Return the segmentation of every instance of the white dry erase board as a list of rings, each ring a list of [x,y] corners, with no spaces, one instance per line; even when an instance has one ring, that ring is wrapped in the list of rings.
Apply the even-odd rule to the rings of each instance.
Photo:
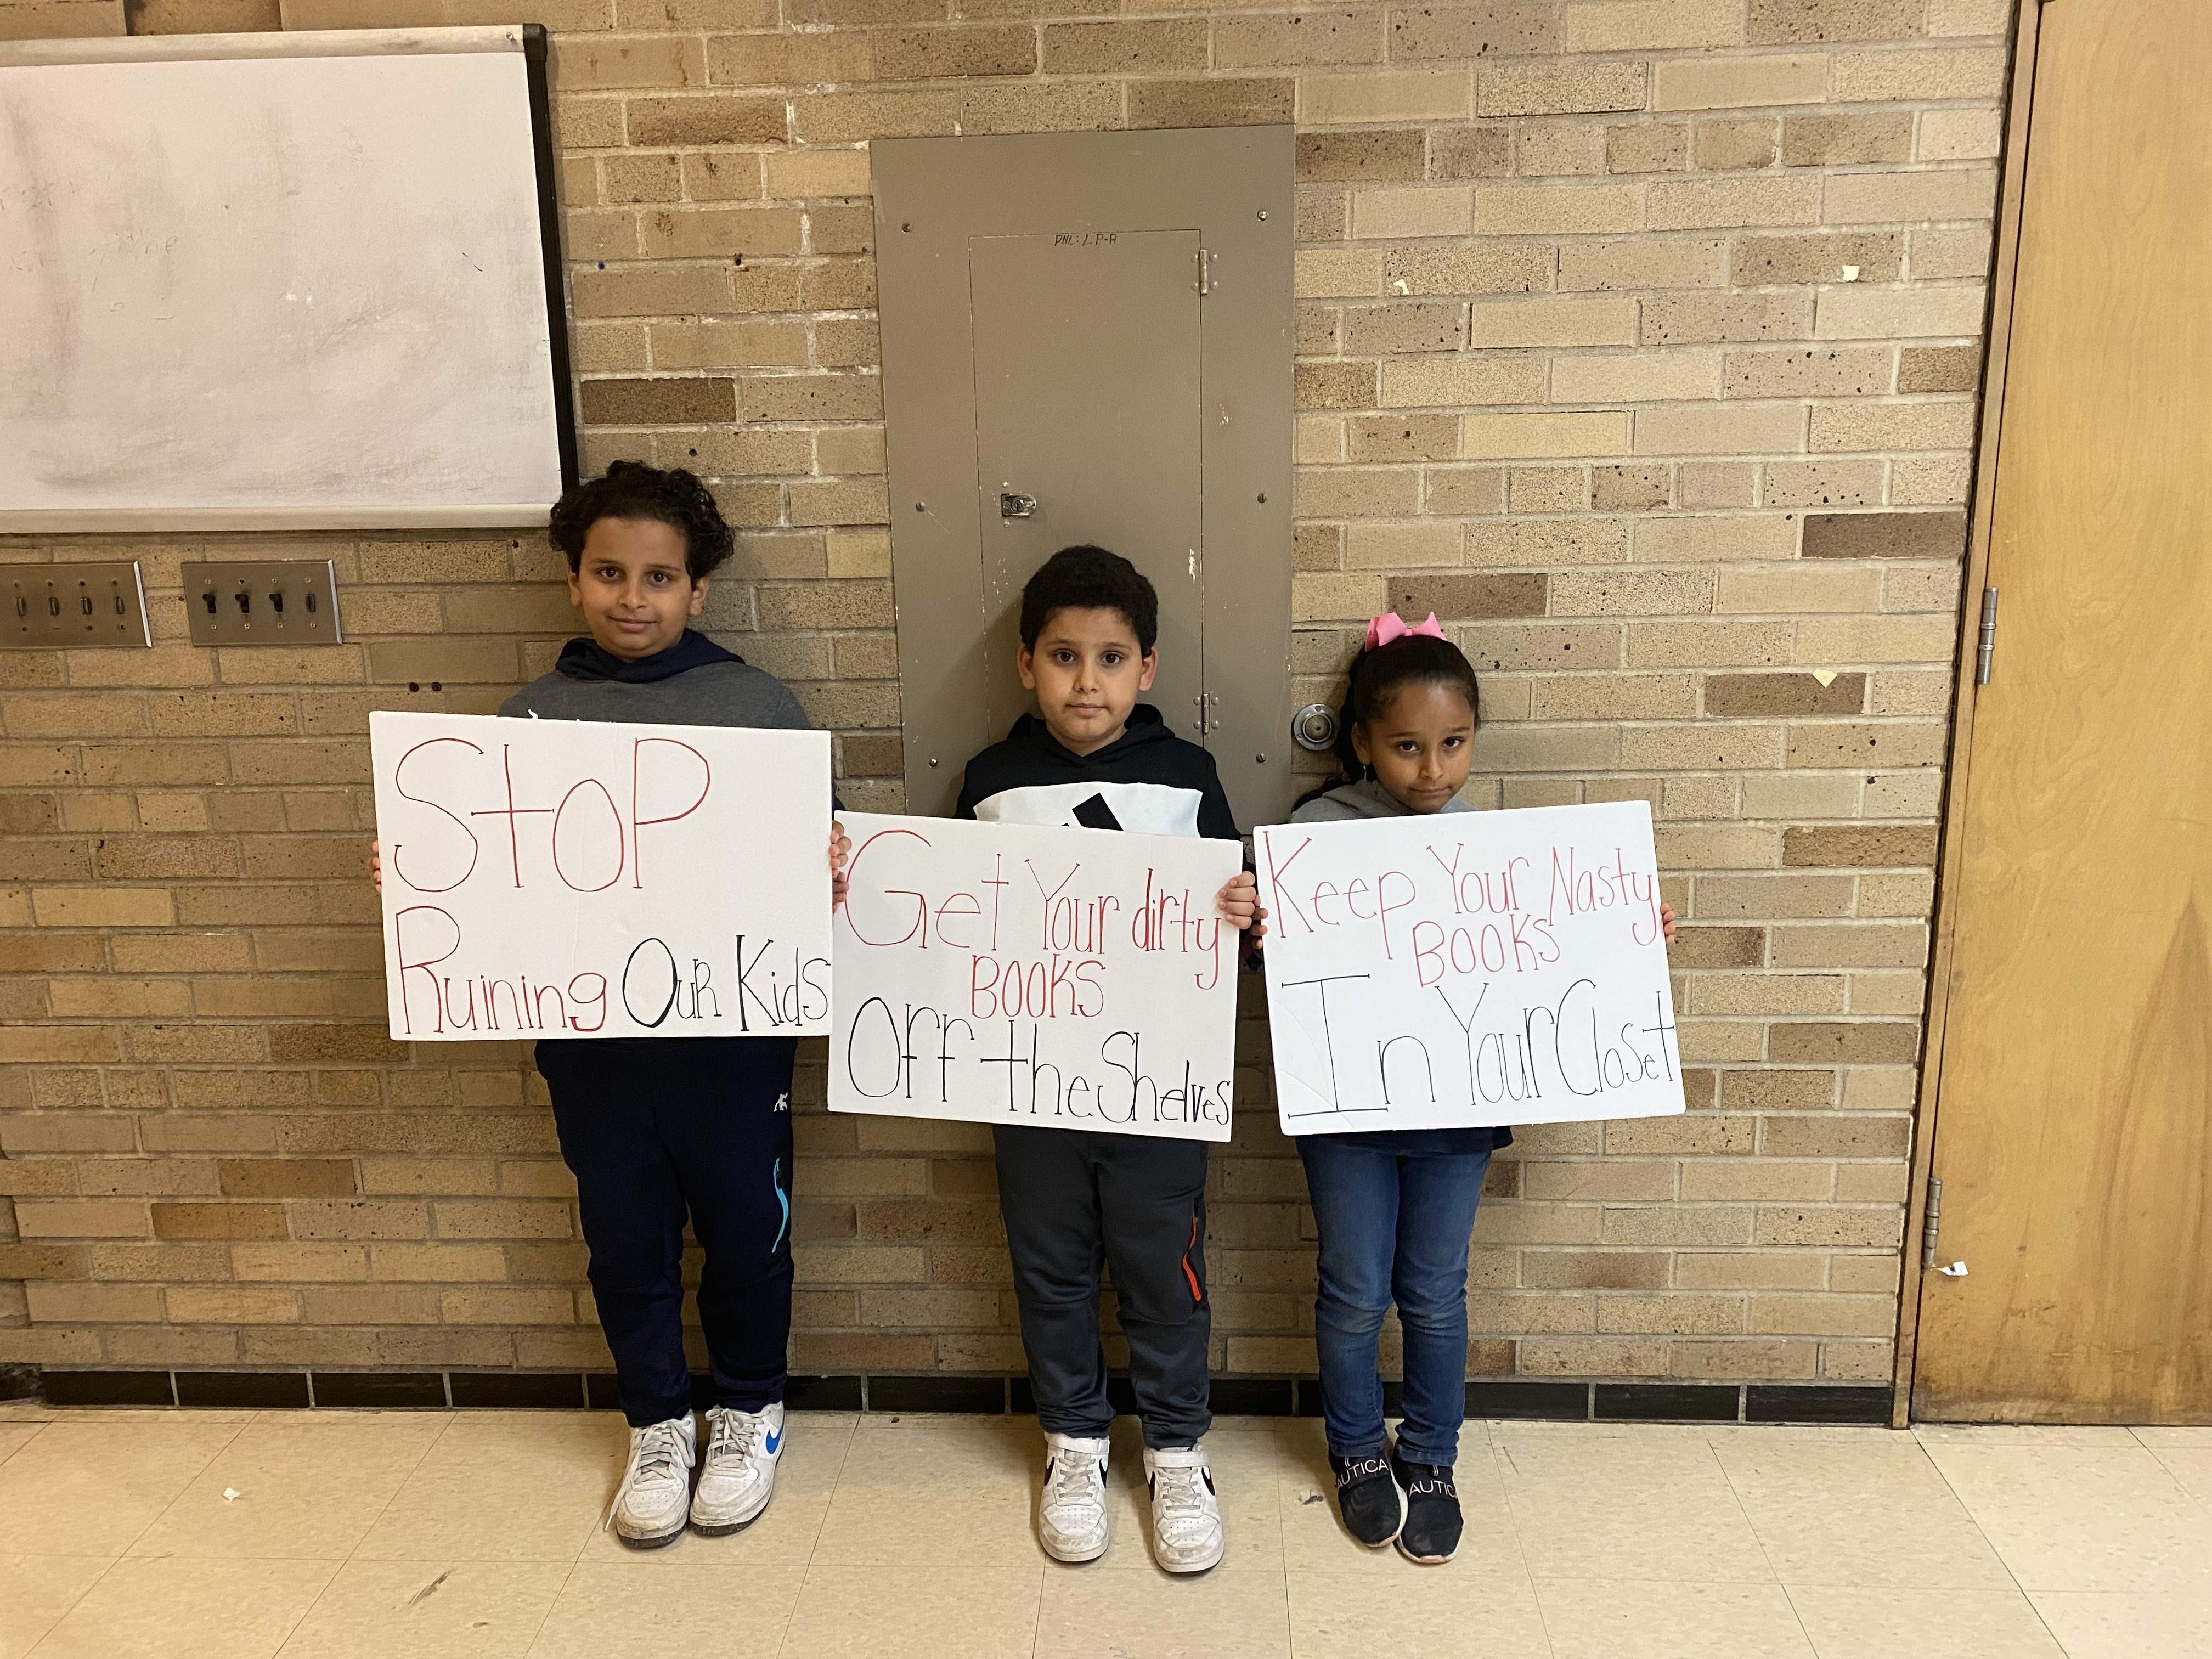
[[[402,1041],[507,1041],[532,1038],[822,1035],[830,1030],[830,737],[812,732],[374,712],[370,716],[390,1036]]]
[[[1242,864],[1237,842],[1079,829],[985,824],[959,820],[856,814],[842,819],[853,843],[848,898],[833,922],[836,1010],[830,1048],[830,1109],[1226,1141],[1230,1134],[1239,931],[1217,917],[1216,895]]]
[[[1274,826],[1255,832],[1262,902],[1271,914],[1265,960],[1281,1127],[1289,1134],[1532,1123],[1676,1114],[1685,1110],[1648,805],[1627,803]]]
[[[501,27],[128,38],[0,44],[0,532],[538,524],[576,470],[542,29]]]

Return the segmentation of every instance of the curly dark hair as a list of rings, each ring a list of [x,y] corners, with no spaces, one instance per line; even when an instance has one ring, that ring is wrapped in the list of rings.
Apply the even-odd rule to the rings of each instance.
[[[684,469],[660,470],[641,463],[617,459],[603,477],[568,489],[552,508],[548,532],[554,545],[565,553],[571,571],[577,570],[591,526],[604,519],[655,521],[676,530],[684,538],[686,571],[694,582],[709,574],[732,554],[733,534],[706,484]]]
[[[1082,544],[1060,549],[1031,575],[1023,590],[1019,633],[1024,647],[1033,648],[1051,613],[1064,609],[1110,609],[1121,611],[1135,632],[1141,653],[1150,654],[1158,637],[1158,597],[1152,583],[1127,560],[1096,545]]]
[[[1360,761],[1353,743],[1354,730],[1366,726],[1384,713],[1400,691],[1412,684],[1437,684],[1457,689],[1464,695],[1475,723],[1480,724],[1479,690],[1474,667],[1455,644],[1426,635],[1407,634],[1386,645],[1361,650],[1351,665],[1334,744],[1339,773],[1297,799],[1293,809],[1346,784],[1360,782],[1370,775],[1370,769]]]

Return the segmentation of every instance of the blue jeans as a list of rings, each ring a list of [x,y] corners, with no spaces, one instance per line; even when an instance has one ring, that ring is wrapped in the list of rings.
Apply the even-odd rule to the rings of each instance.
[[[1377,1370],[1378,1340],[1385,1314],[1395,1299],[1399,1310],[1404,1348],[1403,1419],[1399,1433],[1399,1453],[1407,1462],[1452,1466],[1464,1413],[1468,1328],[1465,1292],[1468,1240],[1491,1154],[1413,1152],[1318,1135],[1298,1137],[1319,1234],[1316,1340],[1326,1436],[1330,1452],[1347,1459],[1380,1455],[1386,1446],[1383,1392]]]

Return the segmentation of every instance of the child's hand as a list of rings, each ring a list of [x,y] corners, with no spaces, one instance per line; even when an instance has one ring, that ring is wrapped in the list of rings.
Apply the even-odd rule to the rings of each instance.
[[[1676,941],[1676,921],[1675,914],[1670,907],[1662,902],[1659,914],[1666,944],[1671,947]]]
[[[849,885],[847,867],[851,850],[851,843],[840,822],[833,819],[829,849],[829,860],[831,876],[833,911],[846,902]]]
[[[1219,915],[1241,930],[1246,930],[1248,944],[1257,944],[1266,934],[1265,922],[1267,913],[1258,903],[1255,876],[1249,871],[1237,872],[1220,890],[1217,901]]]
[[[368,861],[368,866],[373,885],[380,895],[381,890],[380,843],[373,840],[371,854]]]

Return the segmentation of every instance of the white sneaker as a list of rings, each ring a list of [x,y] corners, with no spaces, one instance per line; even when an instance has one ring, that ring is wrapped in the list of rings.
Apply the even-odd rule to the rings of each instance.
[[[1105,1438],[1084,1438],[1048,1432],[1048,1463],[1038,1508],[1038,1531],[1041,1546],[1057,1560],[1071,1563],[1089,1562],[1104,1554],[1110,1542],[1110,1523],[1105,1500],[1105,1479],[1110,1444]]]
[[[710,1438],[701,1462],[702,1474],[690,1510],[690,1525],[704,1536],[721,1536],[738,1531],[759,1516],[772,1497],[776,1468],[785,1437],[784,1407],[775,1402],[757,1413],[716,1406],[707,1412]]]
[[[1163,1571],[1195,1574],[1218,1565],[1225,1551],[1225,1534],[1206,1457],[1201,1447],[1145,1452],[1145,1462],[1152,1507],[1154,1559]]]
[[[684,1532],[690,1492],[690,1473],[696,1458],[696,1425],[688,1414],[631,1431],[629,1464],[602,1527],[611,1521],[620,1540],[630,1547],[644,1549],[665,1547]]]

